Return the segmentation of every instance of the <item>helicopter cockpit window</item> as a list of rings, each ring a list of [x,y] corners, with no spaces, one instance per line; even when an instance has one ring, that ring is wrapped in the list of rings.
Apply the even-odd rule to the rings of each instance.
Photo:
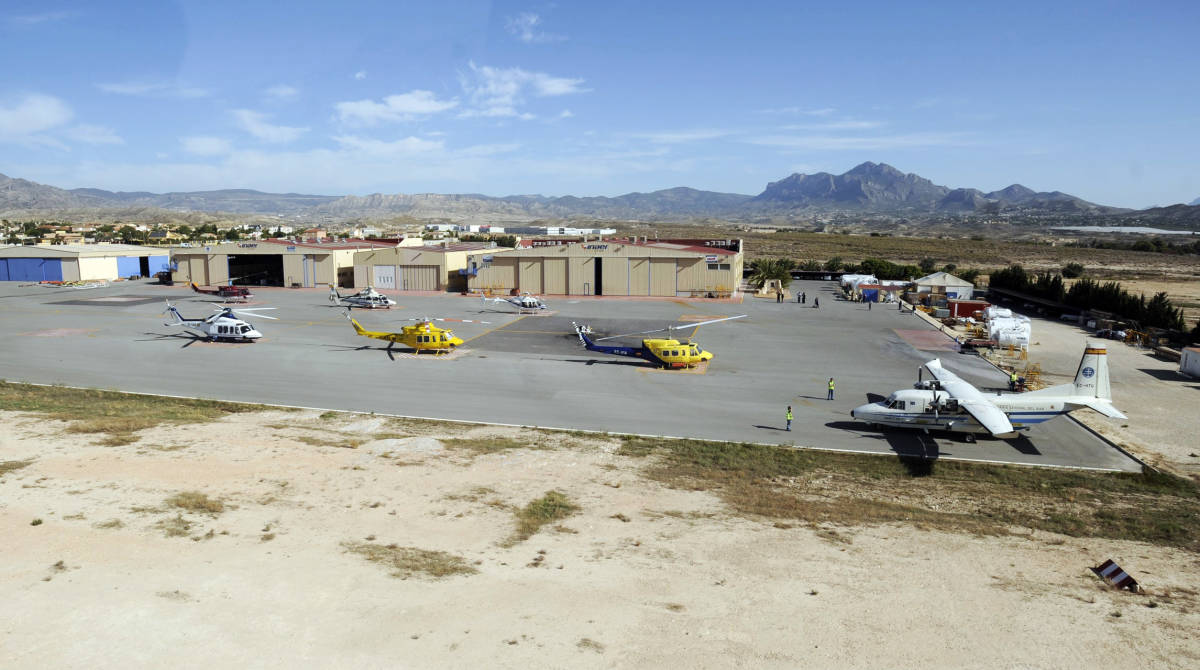
[[[251,329],[249,325],[244,325],[240,328],[242,333],[246,333],[250,331]]]

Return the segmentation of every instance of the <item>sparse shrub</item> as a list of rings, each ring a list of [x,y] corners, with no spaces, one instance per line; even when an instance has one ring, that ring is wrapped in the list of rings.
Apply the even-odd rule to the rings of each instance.
[[[1072,262],[1067,264],[1062,268],[1061,273],[1064,278],[1077,278],[1082,276],[1085,271],[1085,267],[1081,264],[1076,262]]]
[[[164,501],[167,506],[179,508],[190,512],[210,514],[215,516],[225,511],[226,507],[222,500],[210,498],[206,494],[195,491],[185,491],[172,496]]]
[[[539,531],[542,526],[568,517],[578,512],[580,508],[569,500],[566,495],[561,492],[551,490],[541,497],[532,501],[524,507],[515,512],[517,527],[511,542],[513,543],[527,539]]]

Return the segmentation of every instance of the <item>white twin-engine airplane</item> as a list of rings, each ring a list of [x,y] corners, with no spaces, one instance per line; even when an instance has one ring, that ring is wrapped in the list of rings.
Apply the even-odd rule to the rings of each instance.
[[[1128,418],[1112,405],[1106,348],[1087,345],[1073,382],[1026,393],[986,394],[943,367],[937,358],[922,366],[934,377],[929,380],[919,380],[912,389],[895,391],[886,400],[857,407],[851,413],[852,417],[874,425],[963,433],[965,441],[972,442],[977,433],[1005,439],[1016,437],[1019,431],[1082,407],[1088,407],[1108,417],[1123,419]]]

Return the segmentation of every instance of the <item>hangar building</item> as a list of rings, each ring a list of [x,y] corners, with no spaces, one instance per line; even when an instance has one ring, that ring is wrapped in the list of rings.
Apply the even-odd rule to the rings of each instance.
[[[334,242],[296,242],[272,239],[255,242],[220,243],[199,247],[174,248],[170,251],[174,282],[194,282],[200,285],[244,285],[314,287],[321,285],[354,286],[353,256],[359,250],[394,247],[395,243],[349,240]]]
[[[154,247],[118,244],[70,244],[64,245],[13,246],[0,248],[0,281],[69,281],[112,280],[134,276],[147,277],[168,267],[168,250]]]
[[[697,239],[675,240],[650,240],[634,238],[571,242],[556,240],[523,240],[517,250],[488,258],[469,281],[470,289],[495,293],[524,292],[538,294],[696,297],[729,295],[739,286],[743,269],[742,245],[739,239],[713,240]]]
[[[486,243],[459,243],[442,245],[400,246],[359,251],[354,254],[354,286],[360,288],[372,286],[378,289],[418,290],[431,291],[466,288],[462,281],[466,274],[458,271],[468,268],[468,256],[491,255],[512,251],[506,248],[495,248]]]

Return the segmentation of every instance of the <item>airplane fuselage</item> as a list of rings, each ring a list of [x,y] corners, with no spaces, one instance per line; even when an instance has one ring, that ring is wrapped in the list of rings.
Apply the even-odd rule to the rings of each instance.
[[[884,426],[981,434],[989,434],[988,430],[966,412],[959,408],[956,401],[946,392],[940,390],[912,389],[895,392],[885,400],[860,406],[851,411],[851,417],[867,422]],[[998,394],[985,396],[1007,415],[1014,429],[1022,430],[1070,411],[1064,397],[1021,398],[1022,394]]]

